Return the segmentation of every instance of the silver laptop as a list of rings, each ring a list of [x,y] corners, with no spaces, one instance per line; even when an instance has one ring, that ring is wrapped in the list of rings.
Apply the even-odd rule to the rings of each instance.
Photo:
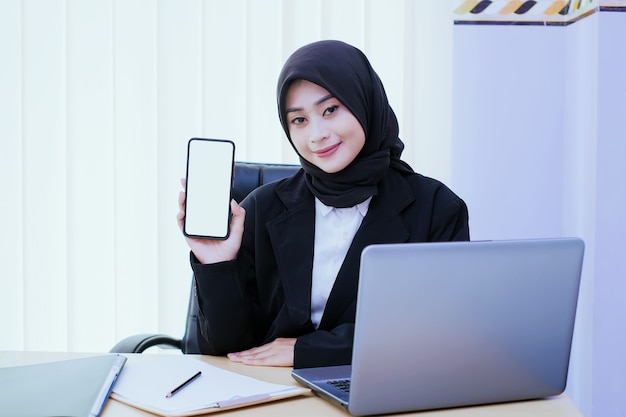
[[[560,394],[565,390],[585,243],[577,237],[533,240],[369,245],[362,253],[355,328],[352,365],[292,370],[292,376],[318,394],[345,408],[354,416],[445,408],[541,398]]]

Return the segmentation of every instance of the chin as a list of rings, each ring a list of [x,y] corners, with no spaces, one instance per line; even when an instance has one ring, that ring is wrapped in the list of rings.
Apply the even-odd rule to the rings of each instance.
[[[341,171],[347,167],[350,163],[343,163],[340,161],[334,161],[318,159],[319,160],[310,160],[310,162],[326,173],[331,174],[337,173]]]
[[[334,174],[339,172],[346,168],[344,167],[346,166],[339,166],[341,167],[333,166],[323,167],[317,166],[325,172],[329,174]]]

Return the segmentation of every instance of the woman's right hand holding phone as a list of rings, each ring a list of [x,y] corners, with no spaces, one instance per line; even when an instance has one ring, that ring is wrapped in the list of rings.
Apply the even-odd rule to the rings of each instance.
[[[228,261],[235,259],[241,246],[244,227],[245,215],[245,211],[235,200],[231,200],[231,208],[232,216],[230,226],[230,233],[228,238],[224,240],[193,238],[185,236],[187,243],[194,254],[199,261],[204,264],[214,263]],[[177,217],[179,227],[182,232],[184,223],[186,194],[184,190],[179,193],[179,210]],[[181,180],[182,188],[186,188],[185,178]]]

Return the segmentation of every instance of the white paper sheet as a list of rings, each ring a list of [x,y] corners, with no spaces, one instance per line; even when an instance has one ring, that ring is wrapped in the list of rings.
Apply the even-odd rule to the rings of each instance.
[[[278,396],[292,392],[296,395],[305,391],[298,387],[270,383],[218,368],[193,357],[179,356],[160,356],[148,358],[143,356],[139,361],[129,358],[113,389],[113,397],[132,405],[164,415],[176,415],[187,414],[210,407],[217,407],[219,403],[237,398],[248,397],[259,399],[259,395]],[[201,375],[170,398],[165,395],[199,371]]]

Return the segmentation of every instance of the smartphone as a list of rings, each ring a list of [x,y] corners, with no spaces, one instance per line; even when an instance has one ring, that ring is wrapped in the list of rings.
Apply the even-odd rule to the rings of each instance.
[[[233,179],[235,146],[231,140],[215,139],[192,138],[188,141],[187,154],[185,215],[183,229],[183,233],[189,237],[213,239],[225,239],[229,237],[231,215],[230,204]]]

